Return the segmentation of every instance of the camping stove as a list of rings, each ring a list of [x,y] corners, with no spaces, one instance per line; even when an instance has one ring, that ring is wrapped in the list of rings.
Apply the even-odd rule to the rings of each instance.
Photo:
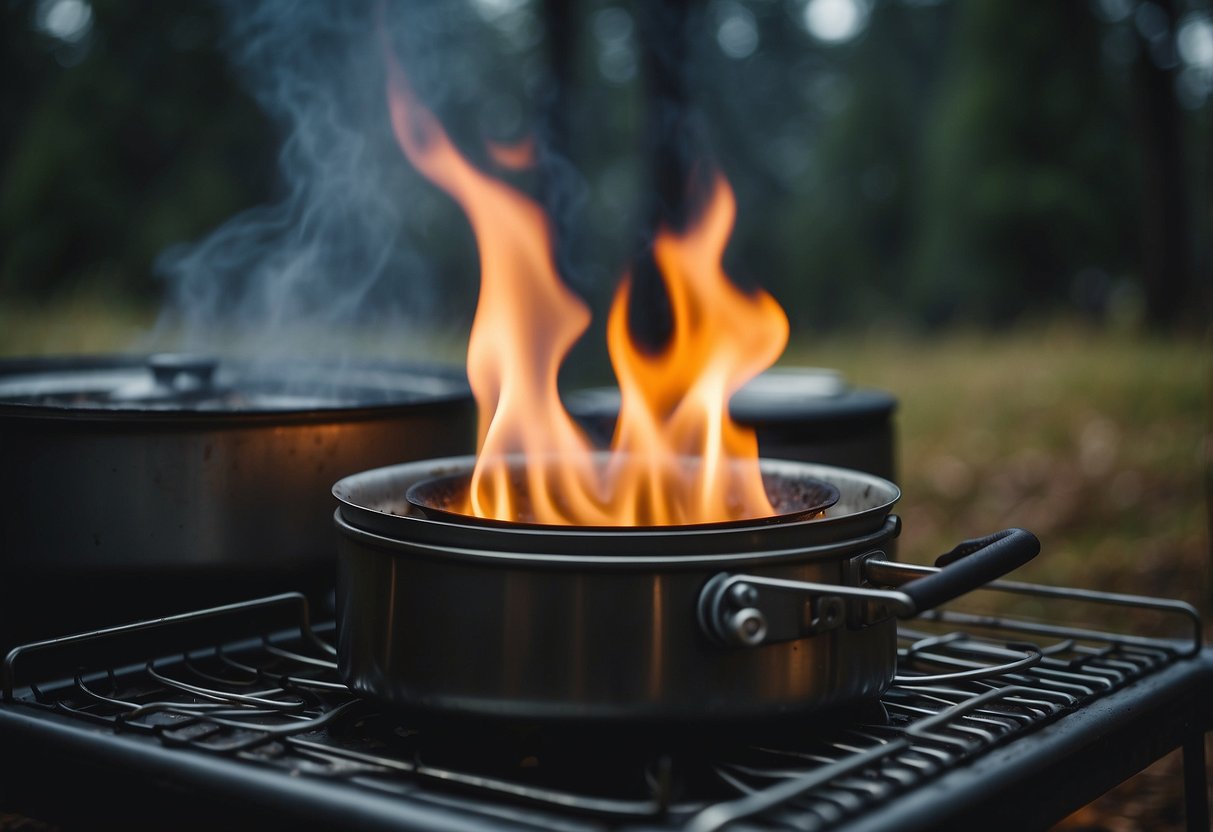
[[[921,616],[899,629],[898,682],[879,699],[839,712],[699,729],[614,726],[603,728],[446,718],[392,710],[354,696],[337,677],[332,620],[312,621],[304,596],[289,594],[18,647],[4,663],[0,726],[6,771],[0,783],[0,807],[73,828],[120,825],[474,830],[729,829],[882,830],[1039,828],[1059,819],[1174,748],[1184,748],[1187,825],[1192,830],[1209,828],[1202,735],[1213,726],[1213,650],[1201,650],[1201,620],[1186,603],[1004,582],[992,588],[1042,597],[1050,610],[1088,602],[1163,613],[1191,630],[1187,639],[1160,639],[947,610]]]

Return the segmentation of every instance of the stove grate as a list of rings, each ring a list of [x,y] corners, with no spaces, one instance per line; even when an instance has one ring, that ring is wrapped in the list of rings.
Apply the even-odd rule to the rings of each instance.
[[[1177,602],[1144,601],[1143,606],[1196,620],[1192,645],[944,610],[900,630],[899,677],[882,699],[844,712],[713,731],[624,727],[545,730],[544,726],[457,720],[392,712],[353,695],[338,679],[332,623],[310,624],[306,599],[292,594],[14,649],[4,664],[5,702],[58,715],[119,735],[144,736],[165,747],[210,755],[298,777],[319,778],[354,790],[397,796],[534,827],[577,829],[619,824],[676,825],[703,832],[742,820],[757,828],[828,829],[912,790],[988,751],[1199,651],[1199,621],[1191,607]],[[1080,599],[1125,605],[1127,597],[1083,592]]]

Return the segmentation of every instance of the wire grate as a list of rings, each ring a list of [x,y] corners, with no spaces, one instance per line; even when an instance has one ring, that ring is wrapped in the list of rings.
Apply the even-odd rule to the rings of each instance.
[[[9,703],[52,712],[119,734],[142,734],[169,748],[214,756],[299,777],[319,778],[355,789],[454,806],[461,810],[545,828],[598,828],[621,823],[675,825],[703,832],[741,821],[755,828],[829,829],[980,755],[1156,671],[1190,652],[1180,643],[1050,626],[944,612],[900,631],[898,680],[880,700],[845,712],[735,730],[545,730],[542,726],[445,720],[393,712],[353,695],[338,679],[331,622],[312,626],[303,597],[287,595],[203,613],[19,648],[5,662],[5,698]],[[222,643],[204,643],[210,631],[223,631]]]

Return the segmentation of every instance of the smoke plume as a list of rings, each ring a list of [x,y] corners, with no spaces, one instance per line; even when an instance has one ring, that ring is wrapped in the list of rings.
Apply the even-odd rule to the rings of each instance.
[[[340,2],[231,2],[223,7],[228,24],[226,44],[234,68],[281,133],[280,191],[275,200],[237,215],[201,240],[177,245],[161,255],[156,268],[165,282],[166,306],[153,338],[157,345],[220,353],[243,352],[271,357],[342,348],[340,332],[365,340],[374,331],[392,338],[441,312],[470,315],[476,283],[474,250],[458,211],[411,170],[391,137],[384,92],[383,33],[398,49],[415,84],[435,109],[471,114],[469,130],[508,137],[523,125],[523,105],[508,83],[486,81],[484,76],[502,72],[498,54],[475,41],[492,35],[492,26],[473,7],[437,2],[381,5]],[[505,87],[486,99],[483,84]]]

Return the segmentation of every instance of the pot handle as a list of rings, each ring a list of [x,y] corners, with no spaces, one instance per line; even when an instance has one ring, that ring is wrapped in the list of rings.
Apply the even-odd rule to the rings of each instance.
[[[939,571],[926,577],[907,579],[905,572],[877,552],[860,561],[863,577],[872,584],[900,587],[894,590],[790,580],[753,575],[720,573],[709,580],[699,595],[697,613],[702,631],[716,642],[744,646],[792,640],[848,624],[847,599],[868,602],[868,610],[861,624],[894,616],[908,618],[960,596],[1002,576],[1034,558],[1041,548],[1038,538],[1023,529],[1008,529],[986,536],[964,541],[935,561]]]
[[[864,563],[864,575],[870,583],[887,586],[900,586],[900,590],[913,602],[915,613],[932,609],[997,579],[1032,560],[1040,551],[1040,542],[1034,534],[1023,529],[1010,528],[982,537],[963,541],[951,550],[937,558],[935,565],[941,569],[937,573],[906,582],[894,573],[896,565],[886,561],[873,559]]]

